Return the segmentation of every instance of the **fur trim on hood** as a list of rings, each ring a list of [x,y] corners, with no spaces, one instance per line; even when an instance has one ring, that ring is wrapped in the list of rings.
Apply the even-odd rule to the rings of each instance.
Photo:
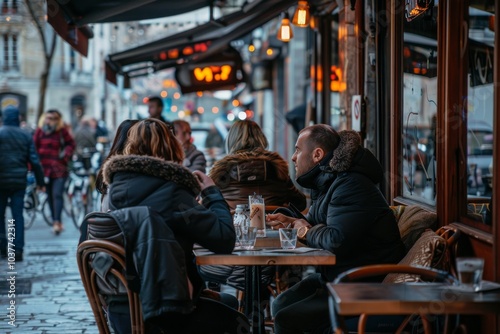
[[[271,162],[275,167],[278,180],[288,180],[289,177],[288,164],[278,153],[269,151],[262,149],[255,149],[251,151],[240,151],[227,156],[215,163],[213,167],[210,171],[210,176],[217,184],[217,180],[225,179],[226,178],[231,165],[251,160],[261,160]]]
[[[189,188],[197,195],[200,191],[200,186],[193,174],[186,168],[178,164],[155,157],[134,155],[116,155],[106,162],[103,167],[103,173],[104,183],[108,185],[111,184],[115,173],[122,172],[126,172],[137,173],[151,176],[161,178],[167,181],[171,181]]]
[[[330,161],[329,165],[333,171],[340,172],[344,172],[350,169],[352,165],[354,156],[358,150],[361,146],[361,138],[357,131],[350,130],[339,131],[340,141],[338,147],[334,150],[332,159]]]

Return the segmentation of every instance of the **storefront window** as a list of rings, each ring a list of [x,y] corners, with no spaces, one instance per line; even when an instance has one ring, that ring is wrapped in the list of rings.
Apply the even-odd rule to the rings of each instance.
[[[437,90],[437,55],[438,51],[437,34],[437,17],[438,7],[437,2],[423,14],[409,22],[405,20],[404,27],[403,62],[403,114],[401,127],[402,131],[402,168],[401,175],[403,176],[402,193],[404,197],[430,205],[435,205],[436,193],[436,149],[435,144],[437,101],[438,97]]]
[[[469,10],[469,36],[468,43],[469,61],[467,117],[467,158],[468,172],[467,177],[468,215],[481,223],[491,225],[491,217],[490,202],[492,191],[493,145],[494,141],[493,124],[494,102],[493,64],[494,50],[494,23],[495,15],[493,6],[486,6],[484,1],[472,1]]]

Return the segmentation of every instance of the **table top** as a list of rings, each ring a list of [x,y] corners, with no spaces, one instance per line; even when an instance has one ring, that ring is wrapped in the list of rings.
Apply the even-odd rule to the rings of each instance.
[[[378,283],[344,283],[338,284],[328,283],[327,285],[330,295],[334,299],[337,311],[341,315],[358,315],[364,313],[370,315],[389,315],[418,313],[433,314],[472,314],[495,313],[500,314],[500,290],[496,290],[484,292],[469,292],[462,290],[457,286],[453,286],[437,283],[388,284]]]
[[[336,259],[334,254],[325,250],[308,248],[299,243],[295,250],[281,250],[279,239],[272,234],[264,238],[258,238],[255,246],[253,250],[244,250],[236,249],[230,254],[216,254],[205,249],[201,248],[195,248],[194,253],[196,257],[196,263],[199,265],[310,265],[314,266],[319,265],[335,265]]]

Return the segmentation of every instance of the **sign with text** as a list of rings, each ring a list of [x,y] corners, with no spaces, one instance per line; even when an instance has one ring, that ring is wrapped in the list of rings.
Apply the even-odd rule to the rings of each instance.
[[[176,69],[175,77],[182,93],[186,93],[210,90],[231,89],[235,87],[238,83],[243,81],[244,77],[241,58],[238,52],[234,51],[228,51],[216,57],[207,58],[200,62],[190,63],[178,66]]]

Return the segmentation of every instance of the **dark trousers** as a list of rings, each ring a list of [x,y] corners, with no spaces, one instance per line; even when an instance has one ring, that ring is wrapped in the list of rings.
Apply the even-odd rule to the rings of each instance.
[[[150,321],[146,324],[148,334],[198,334],[202,333],[209,334],[245,334],[250,333],[250,326],[248,320],[245,315],[220,302],[211,299],[199,298],[196,308],[191,314],[185,315],[174,313],[165,314]],[[108,309],[108,318],[113,328],[117,334],[127,334],[131,333],[129,314],[120,314]]]
[[[275,334],[291,334],[308,332],[313,333],[331,333],[331,327],[329,318],[328,299],[328,294],[325,283],[321,278],[320,274],[314,274],[307,277],[290,288],[278,296],[272,304],[272,312],[275,318],[274,324],[275,330]]]
[[[64,203],[63,198],[64,188],[65,182],[67,178],[50,178],[47,186],[46,184],[46,189],[49,201],[52,218],[53,221],[57,221],[61,222],[61,216],[63,208]]]
[[[20,190],[0,190],[0,217],[3,221],[0,225],[0,245],[2,252],[6,252],[8,243],[7,237],[14,237],[15,252],[22,252],[24,245],[24,218],[23,216],[25,188]],[[10,205],[12,217],[15,221],[15,228],[6,230],[6,225],[5,214],[9,198],[10,198]],[[14,234],[9,235],[9,232]]]

